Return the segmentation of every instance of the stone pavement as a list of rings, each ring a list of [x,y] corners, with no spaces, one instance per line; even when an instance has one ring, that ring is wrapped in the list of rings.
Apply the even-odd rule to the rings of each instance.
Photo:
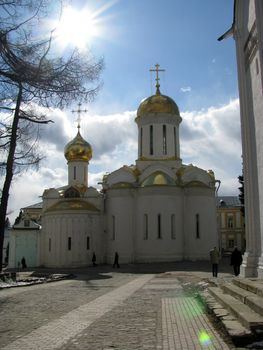
[[[78,279],[28,287],[23,287],[0,291],[0,344],[2,350],[42,350],[46,349],[73,350],[103,350],[118,349],[122,350],[157,349],[169,350],[180,349],[234,349],[232,345],[214,326],[193,294],[186,291],[183,286],[192,281],[196,282],[211,275],[209,265],[202,271],[191,271],[191,265],[178,264],[174,266],[162,265],[162,271],[156,273],[156,266],[150,265],[143,269],[130,269],[126,267],[113,271],[108,267],[94,268],[78,271]],[[222,276],[228,278],[229,274],[225,272]],[[198,270],[196,264],[193,269]]]

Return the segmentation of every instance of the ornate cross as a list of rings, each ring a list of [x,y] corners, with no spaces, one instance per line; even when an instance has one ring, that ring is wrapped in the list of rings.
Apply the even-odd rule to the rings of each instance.
[[[77,120],[78,124],[77,128],[80,129],[81,113],[86,113],[87,111],[87,109],[81,110],[81,103],[78,104],[78,109],[76,110],[72,110],[72,113],[78,113],[78,117]]]
[[[159,76],[159,72],[164,72],[165,70],[166,69],[162,69],[158,68],[161,66],[158,63],[154,66],[157,68],[153,69],[150,69],[150,72],[156,72],[156,79],[155,77],[156,83],[156,94],[160,94],[160,89],[159,91],[160,86],[159,81],[160,80]]]

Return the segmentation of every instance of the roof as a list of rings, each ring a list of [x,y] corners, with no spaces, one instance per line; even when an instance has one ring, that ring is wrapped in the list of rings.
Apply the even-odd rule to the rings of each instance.
[[[25,207],[21,208],[24,210],[25,209],[42,209],[43,205],[43,202],[41,202]]]
[[[238,196],[219,196],[215,199],[217,200],[217,206],[220,208],[222,208],[227,207],[225,208],[234,207],[241,207],[242,205]]]

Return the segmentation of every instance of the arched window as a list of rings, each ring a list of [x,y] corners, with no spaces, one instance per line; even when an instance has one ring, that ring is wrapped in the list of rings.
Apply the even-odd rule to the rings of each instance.
[[[115,240],[116,238],[116,226],[115,217],[116,216],[112,215],[112,240]]]
[[[144,214],[144,222],[143,225],[144,223],[143,231],[144,229],[143,234],[143,238],[144,240],[148,240],[148,214]]]
[[[150,125],[150,155],[153,155],[153,125]]]
[[[196,214],[196,238],[199,239],[200,237],[200,221],[199,214]]]
[[[167,138],[166,125],[163,125],[163,155],[166,155],[167,153]]]
[[[157,228],[158,230],[157,234],[157,238],[160,239],[162,238],[161,225],[161,214],[158,214],[158,218],[157,216],[158,220],[158,224]]]
[[[171,217],[171,239],[175,239],[176,237],[175,221],[175,214],[172,214]]]
[[[175,156],[177,156],[177,142],[176,131],[176,127],[174,127],[174,144]]]
[[[143,136],[143,129],[141,126],[140,131],[140,158],[142,155],[142,150]]]

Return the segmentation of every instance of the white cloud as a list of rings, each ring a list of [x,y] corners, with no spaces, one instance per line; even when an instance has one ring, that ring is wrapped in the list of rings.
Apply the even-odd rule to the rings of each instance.
[[[241,173],[241,153],[239,107],[238,99],[219,107],[212,107],[206,110],[181,112],[183,120],[180,129],[180,135],[181,157],[185,165],[191,163],[206,170],[212,169],[215,173],[217,179],[221,180],[220,195],[227,195],[238,194],[238,183],[237,178]],[[134,163],[137,156],[137,126],[135,122],[135,112],[127,112],[110,115],[96,115],[83,118],[81,130],[82,136],[93,146],[93,156],[89,165],[89,186],[100,187],[98,184],[105,173],[115,170],[125,164],[129,165]],[[45,151],[46,157],[40,165],[39,172],[31,171],[17,177],[13,183],[10,195],[9,210],[15,210],[14,214],[10,216],[12,221],[19,212],[19,208],[39,202],[45,188],[62,186],[67,184],[67,165],[63,151],[65,144],[73,138],[77,131],[76,127],[71,127],[74,118],[61,111],[56,111],[53,117],[56,123],[46,127],[45,131],[41,138],[40,146]]]
[[[182,87],[181,86],[180,91],[184,93],[187,92],[191,92],[191,90],[192,90],[190,86],[186,86],[188,87]]]

